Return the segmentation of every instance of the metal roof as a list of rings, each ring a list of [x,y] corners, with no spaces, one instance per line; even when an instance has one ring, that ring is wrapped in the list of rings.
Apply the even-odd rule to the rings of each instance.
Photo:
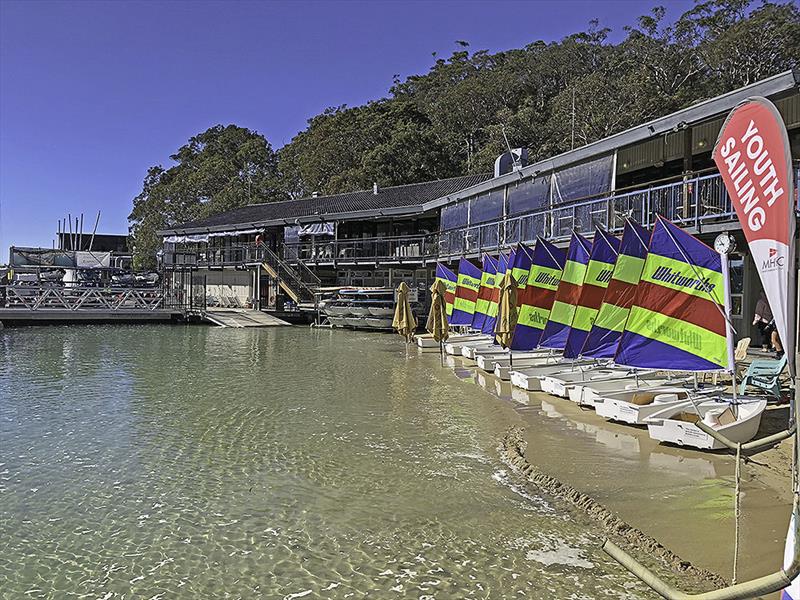
[[[429,202],[425,206],[425,210],[431,210],[464,198],[487,192],[495,188],[543,173],[555,170],[606,154],[628,145],[647,140],[671,131],[681,131],[688,125],[699,123],[728,112],[741,102],[752,96],[773,96],[796,89],[800,84],[800,71],[789,70],[758,82],[719,96],[703,101],[671,114],[642,124],[584,146],[527,166],[517,171],[486,181],[474,186]]]
[[[326,196],[319,196],[295,200],[249,205],[203,219],[187,222],[159,232],[162,235],[224,231],[278,225],[364,218],[383,216],[397,216],[418,214],[424,211],[423,207],[427,202],[472,186],[491,178],[491,174],[479,174],[405,185],[379,188],[376,193],[371,189]]]

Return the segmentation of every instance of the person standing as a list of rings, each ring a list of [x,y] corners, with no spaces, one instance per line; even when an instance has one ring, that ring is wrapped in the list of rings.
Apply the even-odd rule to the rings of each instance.
[[[767,300],[765,292],[762,290],[758,301],[755,308],[753,324],[758,328],[761,335],[762,349],[766,351],[770,349],[772,334],[774,330],[774,323],[773,314]]]

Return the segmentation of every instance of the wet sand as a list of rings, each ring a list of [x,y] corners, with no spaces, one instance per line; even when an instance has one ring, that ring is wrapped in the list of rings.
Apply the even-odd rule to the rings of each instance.
[[[729,582],[732,575],[734,538],[734,492],[735,456],[723,451],[711,453],[660,444],[651,440],[645,428],[607,422],[590,409],[583,409],[570,401],[545,394],[522,391],[452,356],[449,363],[458,377],[471,380],[497,398],[513,403],[524,424],[525,459],[537,470],[585,494],[631,526],[638,529],[699,569],[711,571]],[[790,475],[792,441],[786,441],[754,456],[742,466],[741,505],[738,582],[770,573],[780,566],[791,504]],[[662,565],[652,565],[657,574],[687,591],[714,588],[708,579],[686,578]],[[788,414],[787,405],[768,408],[758,437],[784,429]],[[639,560],[645,560],[642,550],[623,546]]]

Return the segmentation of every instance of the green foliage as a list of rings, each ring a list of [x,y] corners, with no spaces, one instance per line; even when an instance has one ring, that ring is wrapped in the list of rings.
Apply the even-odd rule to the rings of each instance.
[[[491,54],[484,50],[470,52],[467,42],[456,41],[457,49],[448,59],[437,58],[428,73],[394,81],[389,97],[360,107],[331,109],[309,121],[308,127],[278,153],[286,190],[295,196],[317,191],[329,193],[370,186],[374,180],[384,185],[409,183],[471,172],[489,172],[497,155],[506,150],[506,137],[511,147],[527,146],[534,160],[583,145],[640,123],[800,65],[800,10],[796,4],[748,0],[711,0],[699,3],[673,22],[667,22],[665,8],[657,7],[626,29],[626,39],[615,45],[607,41],[609,31],[593,20],[587,30],[553,43],[536,41],[524,48]]]
[[[665,8],[657,7],[625,29],[626,37],[618,44],[608,43],[608,30],[593,20],[585,32],[576,33],[556,42],[535,41],[523,48],[492,54],[484,50],[471,52],[467,41],[456,41],[457,49],[448,59],[437,58],[428,73],[395,80],[388,97],[358,107],[333,107],[308,121],[308,126],[275,155],[264,137],[242,128],[216,126],[195,137],[171,157],[176,166],[150,168],[130,216],[137,266],[151,266],[159,243],[156,230],[250,203],[307,196],[316,191],[329,194],[371,187],[373,181],[385,187],[491,170],[495,157],[510,147],[527,147],[534,161],[592,142],[643,122],[791,68],[800,68],[800,10],[796,3],[743,0],[702,0],[673,22],[667,22]]]
[[[205,217],[249,204],[282,199],[277,177],[278,165],[276,154],[262,135],[234,125],[217,125],[192,138],[170,158],[176,164],[167,169],[160,165],[149,168],[145,178],[142,191],[133,201],[133,209],[129,217],[135,267],[139,269],[155,267],[155,254],[162,243],[156,231],[181,223]]]

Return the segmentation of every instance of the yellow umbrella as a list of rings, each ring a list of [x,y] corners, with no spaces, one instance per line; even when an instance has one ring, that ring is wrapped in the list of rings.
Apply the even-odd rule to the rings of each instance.
[[[410,306],[409,297],[409,288],[405,282],[401,282],[397,289],[397,301],[392,326],[399,334],[405,337],[407,342],[411,340],[417,327],[417,323]]]
[[[444,361],[443,343],[449,336],[449,325],[446,315],[446,303],[445,298],[446,288],[442,280],[436,279],[430,288],[431,294],[431,305],[426,326],[427,331],[432,335],[433,339],[439,343],[440,347],[440,356],[443,367]]]
[[[432,336],[435,341],[440,342],[447,340],[449,336],[449,324],[446,317],[446,305],[445,298],[446,288],[443,282],[437,279],[430,288],[431,294],[431,305],[426,325],[426,329]]]
[[[517,284],[509,270],[504,275],[500,285],[499,302],[498,313],[495,326],[495,336],[498,343],[505,349],[510,347],[517,322],[518,317],[517,294]]]

